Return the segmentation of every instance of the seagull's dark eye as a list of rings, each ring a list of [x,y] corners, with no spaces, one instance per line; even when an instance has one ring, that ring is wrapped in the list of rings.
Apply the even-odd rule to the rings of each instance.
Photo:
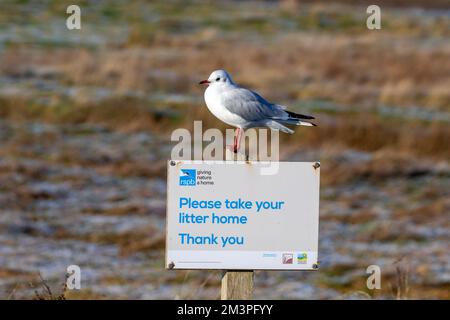
[[[218,77],[217,76],[216,81],[219,81],[220,79],[220,77]]]

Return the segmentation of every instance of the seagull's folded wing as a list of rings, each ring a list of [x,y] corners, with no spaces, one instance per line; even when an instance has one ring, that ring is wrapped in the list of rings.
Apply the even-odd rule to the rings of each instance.
[[[270,103],[258,94],[248,89],[238,87],[226,91],[221,94],[221,102],[226,109],[235,114],[248,121],[260,121],[275,118],[286,117],[286,113],[280,106]]]

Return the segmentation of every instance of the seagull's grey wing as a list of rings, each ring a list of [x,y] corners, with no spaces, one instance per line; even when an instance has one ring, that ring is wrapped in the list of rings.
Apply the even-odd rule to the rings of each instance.
[[[248,89],[238,87],[226,91],[221,94],[221,102],[226,109],[235,114],[248,121],[258,121],[282,117],[286,117],[286,114],[282,107],[267,101],[258,94]]]

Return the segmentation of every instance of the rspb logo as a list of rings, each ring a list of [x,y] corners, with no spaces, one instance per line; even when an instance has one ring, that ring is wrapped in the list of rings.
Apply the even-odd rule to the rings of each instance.
[[[180,174],[179,181],[179,185],[182,186],[195,186],[196,184],[196,169],[181,169]]]

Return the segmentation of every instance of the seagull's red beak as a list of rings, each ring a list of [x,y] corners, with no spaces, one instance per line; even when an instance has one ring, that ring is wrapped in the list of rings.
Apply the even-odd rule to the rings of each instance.
[[[203,80],[198,83],[200,84],[209,84],[210,83],[209,80]]]

